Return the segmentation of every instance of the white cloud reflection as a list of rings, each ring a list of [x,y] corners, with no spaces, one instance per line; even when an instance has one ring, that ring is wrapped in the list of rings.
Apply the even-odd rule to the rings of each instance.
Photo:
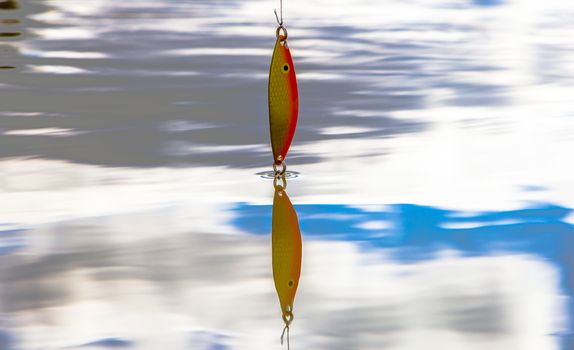
[[[12,130],[4,131],[3,133],[4,135],[27,136],[58,136],[56,137],[73,136],[78,135],[84,133],[84,131],[74,130],[75,129],[55,128],[41,128],[37,129],[30,129]]]
[[[282,322],[272,280],[268,237],[179,233],[167,211],[152,211],[142,215],[109,218],[96,224],[96,219],[72,223],[58,223],[28,232],[37,244],[25,250],[35,255],[20,255],[12,260],[11,266],[3,266],[4,299],[10,303],[10,317],[21,326],[17,328],[23,350],[45,347],[57,349],[73,347],[100,339],[119,338],[130,342],[138,349],[153,349],[163,345],[175,350],[200,347],[207,338],[237,349],[266,349],[278,346]],[[564,300],[559,291],[557,271],[548,263],[528,255],[505,255],[482,257],[462,257],[453,252],[444,251],[432,260],[402,265],[387,259],[384,251],[363,252],[351,243],[307,241],[305,243],[303,273],[294,309],[295,319],[291,329],[291,346],[337,349],[381,347],[387,349],[417,349],[424,343],[426,349],[443,349],[447,345],[462,349],[507,349],[509,344],[521,344],[523,350],[549,350],[560,348],[552,334],[565,327]],[[118,240],[117,236],[133,223],[134,218],[147,225],[133,235],[137,240],[128,241]],[[20,294],[35,286],[35,302]],[[39,263],[49,270],[29,274]],[[47,324],[34,321],[38,317],[52,320]]]
[[[46,52],[30,50],[23,50],[22,54],[30,56],[38,57],[57,58],[62,58],[85,59],[94,59],[105,58],[109,56],[105,54],[100,52],[90,52],[68,51],[46,51]]]
[[[31,72],[36,73],[60,74],[86,74],[90,72],[85,69],[77,67],[61,65],[30,65],[29,68]]]

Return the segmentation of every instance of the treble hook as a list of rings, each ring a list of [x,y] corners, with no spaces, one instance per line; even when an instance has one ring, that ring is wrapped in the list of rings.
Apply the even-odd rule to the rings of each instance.
[[[280,27],[281,26],[283,25],[283,19],[282,4],[282,0],[280,0],[280,18],[281,18],[280,20],[276,10],[275,8],[274,11],[277,21]]]

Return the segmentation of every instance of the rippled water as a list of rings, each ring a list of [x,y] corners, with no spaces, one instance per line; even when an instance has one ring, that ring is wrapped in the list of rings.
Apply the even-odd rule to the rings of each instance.
[[[573,325],[574,309],[574,188],[571,162],[574,138],[574,6],[566,0],[378,1],[284,0],[284,15],[298,76],[301,108],[298,130],[288,158],[289,168],[300,176],[288,180],[288,194],[296,209],[303,238],[303,265],[291,329],[291,349],[574,349]],[[256,175],[271,169],[267,114],[267,75],[276,27],[273,1],[245,0],[148,1],[0,0],[0,350],[95,348],[170,349],[279,349],[283,325],[271,269],[271,224],[272,182]]]

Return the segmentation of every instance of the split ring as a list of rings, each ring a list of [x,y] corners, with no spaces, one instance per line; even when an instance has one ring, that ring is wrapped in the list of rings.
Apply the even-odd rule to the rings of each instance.
[[[287,182],[285,176],[280,175],[276,175],[273,182],[273,185],[276,191],[278,191],[279,195],[281,195],[283,190],[284,191],[285,191],[287,186]],[[277,182],[281,181],[281,183],[280,184]]]
[[[281,24],[278,28],[277,26],[276,35],[277,39],[281,39],[281,41],[282,43],[287,41],[288,35],[287,29],[282,25]],[[281,35],[281,31],[283,31],[284,35]]]
[[[281,171],[279,171],[277,167],[277,163],[275,161],[273,164],[273,168],[275,176],[281,175],[281,176],[285,175],[286,171],[286,164],[283,160],[281,163],[279,163],[282,167]]]

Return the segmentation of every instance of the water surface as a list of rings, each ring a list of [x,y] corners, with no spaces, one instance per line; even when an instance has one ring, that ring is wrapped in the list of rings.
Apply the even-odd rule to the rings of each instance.
[[[564,1],[374,1],[285,0],[284,15],[299,82],[301,118],[287,164],[301,176],[288,182],[288,192],[297,212],[303,237],[303,265],[291,332],[292,349],[573,349],[574,231],[572,171],[569,163],[574,145],[574,6]],[[275,1],[147,1],[0,0],[0,346],[0,350],[95,348],[172,349],[277,349],[283,324],[271,272],[271,224],[272,182],[254,174],[271,169],[267,116],[267,72],[274,43]]]

